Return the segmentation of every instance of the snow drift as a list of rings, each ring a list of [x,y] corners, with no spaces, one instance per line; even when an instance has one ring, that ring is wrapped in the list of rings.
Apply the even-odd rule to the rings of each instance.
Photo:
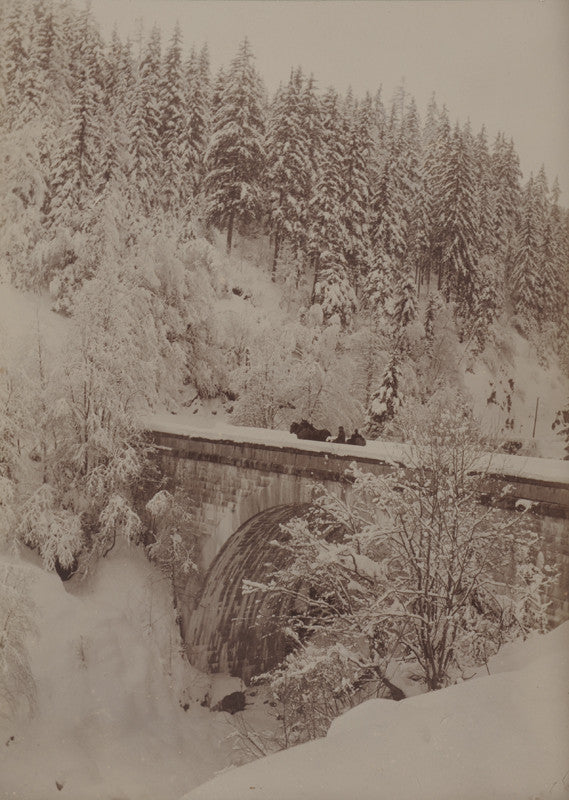
[[[177,631],[165,581],[139,550],[121,544],[99,565],[95,573],[78,586],[63,585],[57,576],[32,564],[19,562],[30,578],[30,591],[37,610],[38,635],[29,645],[31,667],[37,686],[37,712],[30,721],[12,722],[0,717],[0,800],[48,800],[67,797],[76,800],[167,800],[208,779],[227,763],[224,751],[228,727],[223,715],[212,714],[197,702],[207,678],[194,671],[179,655]]]
[[[414,800],[531,800],[569,797],[569,622],[547,635],[507,647],[490,664],[491,676],[478,677],[440,691],[407,699],[399,703],[386,700],[370,700],[334,721],[326,738],[305,744],[225,773],[186,795],[182,800],[348,800]]]

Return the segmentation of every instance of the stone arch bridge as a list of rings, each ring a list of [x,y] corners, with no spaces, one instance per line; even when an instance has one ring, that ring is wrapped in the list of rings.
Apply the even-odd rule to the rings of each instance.
[[[278,538],[281,524],[306,512],[317,483],[342,496],[351,490],[345,472],[354,461],[361,470],[383,475],[405,461],[403,445],[387,442],[370,442],[364,447],[300,440],[286,432],[243,428],[202,429],[174,421],[151,419],[147,427],[155,452],[154,459],[167,488],[185,490],[193,502],[193,534],[200,536],[201,566],[207,576],[196,606],[182,609],[182,628],[191,661],[203,670],[232,672],[248,680],[252,674],[269,668],[284,656],[284,640],[275,626],[279,626],[258,594],[241,595],[242,578],[259,581],[266,577],[276,562],[268,543]],[[532,501],[541,521],[548,558],[561,568],[554,599],[556,621],[569,617],[569,462],[505,455],[494,458],[489,493],[496,496],[507,487],[507,502],[512,504],[521,499]]]

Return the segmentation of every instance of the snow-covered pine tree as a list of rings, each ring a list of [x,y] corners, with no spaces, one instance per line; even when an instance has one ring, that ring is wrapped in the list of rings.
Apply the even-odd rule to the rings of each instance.
[[[20,0],[14,0],[3,9],[1,36],[2,52],[0,59],[3,90],[1,99],[2,105],[2,126],[12,126],[21,113],[22,96],[25,91],[25,84],[30,49],[29,32],[31,25],[28,4]]]
[[[403,193],[407,243],[405,261],[405,270],[413,275],[417,288],[417,296],[419,296],[424,277],[424,269],[429,249],[430,227],[431,225],[429,199],[427,194],[420,121],[415,101],[411,98],[404,113],[400,133],[400,170],[403,177]]]
[[[190,56],[185,66],[186,80],[187,133],[189,145],[187,153],[189,160],[187,171],[191,185],[193,198],[196,198],[201,188],[204,175],[204,162],[210,128],[210,110],[211,88],[209,52],[206,44],[199,53],[192,49]]]
[[[309,212],[311,220],[310,247],[314,265],[314,278],[312,301],[321,304],[326,320],[337,314],[344,325],[348,324],[356,307],[355,292],[350,284],[346,259],[347,233],[342,205],[343,187],[343,177],[345,173],[345,142],[341,131],[343,123],[338,95],[331,87],[323,98],[322,113],[323,149],[321,153],[322,161]]]
[[[302,208],[302,216],[305,221],[305,226],[302,243],[306,265],[314,267],[315,255],[311,250],[310,243],[310,234],[313,222],[312,218],[313,200],[315,189],[319,176],[321,160],[324,151],[323,146],[324,140],[321,97],[317,91],[315,78],[311,74],[304,84],[300,100],[300,114],[303,121],[303,128],[308,142],[308,160],[309,168]]]
[[[400,391],[399,387],[401,376],[398,355],[394,352],[384,372],[379,385],[372,395],[366,414],[365,429],[370,437],[377,438],[382,434],[386,424],[392,420],[401,405]]]
[[[423,172],[426,193],[427,237],[429,248],[422,263],[423,279],[429,292],[436,275],[437,285],[432,287],[440,291],[442,284],[442,275],[440,267],[442,259],[442,244],[441,227],[444,214],[442,172],[449,156],[450,140],[450,124],[446,107],[439,110],[434,95],[428,106],[423,135]]]
[[[552,266],[555,285],[555,294],[551,308],[551,317],[558,330],[558,340],[554,345],[559,348],[569,345],[569,230],[566,223],[569,218],[566,211],[565,214],[559,204],[560,193],[559,182],[557,177],[553,183],[544,236],[544,244],[547,248],[548,253],[544,255],[544,259],[548,259]]]
[[[272,270],[274,276],[280,250],[283,243],[288,242],[292,250],[293,258],[298,259],[305,240],[305,199],[309,190],[311,167],[309,151],[310,143],[302,113],[302,94],[304,90],[304,82],[301,69],[292,71],[287,85],[279,88],[273,100],[269,113],[266,138],[266,164],[265,181],[267,186],[269,223],[274,244]]]
[[[447,161],[443,167],[440,182],[441,189],[438,232],[442,249],[441,272],[441,287],[447,300],[457,301],[457,311],[463,319],[469,318],[475,299],[476,269],[479,256],[479,239],[478,220],[476,211],[475,180],[472,137],[468,123],[462,131],[457,124],[451,137]]]
[[[241,45],[231,64],[224,81],[218,106],[213,117],[212,132],[206,155],[206,173],[204,185],[207,200],[206,215],[208,223],[227,230],[226,242],[227,252],[231,252],[234,228],[244,225],[257,218],[262,206],[261,181],[265,158],[264,147],[265,106],[263,85],[253,63],[253,54],[246,38]]]
[[[74,50],[78,59],[74,65],[75,81],[72,104],[60,135],[58,146],[53,158],[49,215],[50,226],[55,234],[60,227],[72,232],[80,231],[84,223],[84,212],[92,205],[100,172],[103,119],[101,112],[103,106],[101,80],[101,42],[89,11],[85,10],[78,16],[75,27]]]
[[[404,261],[407,245],[407,222],[405,212],[404,179],[402,171],[401,140],[398,120],[399,106],[395,98],[392,104],[391,112],[384,139],[384,151],[377,154],[375,189],[372,193],[370,230],[374,261],[370,275],[370,281],[375,285],[381,284],[392,289]],[[381,279],[373,273],[381,273]],[[366,292],[369,298],[370,292],[369,287]]]
[[[98,182],[97,195],[104,195],[111,183],[121,185],[126,196],[127,190],[128,176],[130,172],[128,121],[128,100],[134,89],[134,66],[130,43],[123,44],[114,30],[111,41],[105,53],[103,83],[106,124],[102,125],[102,148],[100,172]]]
[[[161,144],[162,148],[162,168],[160,176],[161,187],[160,192],[161,202],[165,211],[176,214],[181,213],[188,217],[188,204],[192,199],[188,192],[191,185],[190,175],[188,171],[195,158],[191,154],[191,144],[188,133],[188,118],[186,86],[186,77],[182,61],[182,36],[180,26],[176,24],[170,43],[166,51],[161,76],[159,95]]]
[[[479,243],[479,250],[481,255],[496,256],[499,245],[497,230],[496,199],[496,192],[494,186],[495,180],[492,171],[492,165],[485,127],[483,126],[474,140],[474,158],[476,202],[478,217]]]
[[[542,280],[540,272],[543,238],[543,207],[534,175],[530,175],[525,187],[523,196],[520,227],[517,238],[517,244],[513,257],[510,289],[515,311],[522,323],[530,326],[540,320],[544,312],[544,299],[542,291]]]
[[[477,265],[476,274],[476,284],[474,290],[474,303],[472,308],[470,328],[470,336],[475,339],[477,351],[482,351],[488,339],[491,327],[498,317],[504,306],[504,266],[493,254],[486,254],[481,257]]]
[[[507,282],[511,273],[513,254],[514,237],[519,224],[521,200],[521,179],[522,175],[517,154],[512,140],[506,141],[504,134],[500,132],[495,139],[491,156],[492,191],[495,205],[495,233],[498,249],[496,255],[504,263]]]
[[[555,312],[561,288],[558,283],[556,250],[557,244],[552,216],[552,206],[545,169],[542,164],[537,176],[535,184],[536,192],[537,213],[540,221],[540,249],[538,270],[540,275],[539,292],[538,302],[541,306],[541,316],[538,320],[540,330],[545,332],[550,324],[555,320]]]
[[[143,211],[148,215],[156,207],[159,197],[159,188],[162,165],[162,156],[160,132],[161,128],[159,94],[161,63],[161,52],[160,29],[154,25],[136,72],[134,86],[128,100],[128,141],[131,191],[136,197]]]
[[[346,230],[346,260],[349,279],[356,293],[368,274],[371,261],[371,243],[369,229],[371,182],[370,162],[373,149],[372,130],[372,99],[368,95],[361,104],[349,105],[344,109],[346,132],[344,190],[341,200]]]
[[[399,332],[401,332],[412,322],[417,318],[417,294],[415,280],[411,274],[408,272],[401,275],[397,284],[394,300],[393,320]]]

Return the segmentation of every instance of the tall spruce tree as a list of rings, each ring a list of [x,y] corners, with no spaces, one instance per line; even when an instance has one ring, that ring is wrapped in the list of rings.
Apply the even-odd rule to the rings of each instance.
[[[210,127],[210,116],[211,88],[209,52],[206,44],[199,53],[193,50],[185,67],[186,79],[187,134],[188,140],[187,154],[188,158],[187,172],[194,198],[201,189],[204,176],[204,163]]]
[[[312,300],[322,306],[326,319],[337,314],[344,325],[349,322],[356,306],[355,294],[349,280],[346,258],[347,234],[342,204],[345,169],[345,142],[342,133],[342,121],[339,98],[334,89],[330,88],[326,93],[322,103],[322,125],[323,147],[319,175],[310,206],[311,226],[310,246],[314,265],[314,279]]]
[[[81,229],[86,220],[83,213],[92,206],[100,175],[104,113],[101,61],[101,41],[89,11],[85,9],[77,18],[73,51],[76,55],[73,99],[68,116],[64,123],[52,164],[51,201],[49,218],[52,227],[64,227],[74,231]]]
[[[494,200],[495,234],[497,242],[497,256],[505,266],[507,282],[509,279],[513,257],[514,239],[519,223],[521,200],[521,179],[522,175],[517,154],[512,140],[507,141],[504,134],[499,132],[492,148],[491,161],[492,187]]]
[[[162,70],[159,96],[161,145],[162,146],[161,197],[164,210],[174,213],[187,213],[189,178],[188,169],[193,160],[190,154],[190,141],[188,135],[188,118],[186,100],[186,78],[182,61],[182,40],[181,29],[177,23],[166,52]]]
[[[541,318],[544,310],[540,269],[542,245],[543,217],[543,210],[539,197],[539,193],[534,176],[530,175],[524,190],[520,229],[518,233],[518,242],[514,253],[511,279],[511,292],[515,311],[525,323],[534,323]]]
[[[428,292],[431,287],[431,279],[436,276],[437,283],[436,289],[440,291],[442,287],[442,273],[441,269],[443,245],[442,228],[445,213],[443,190],[443,178],[445,165],[449,157],[451,132],[448,114],[446,106],[439,110],[433,96],[427,110],[427,115],[423,135],[423,149],[424,155],[423,170],[426,192],[426,208],[430,222],[428,238],[429,249],[424,259],[423,266],[424,279]]]
[[[383,432],[387,423],[393,419],[401,405],[400,390],[400,382],[401,378],[398,355],[394,353],[391,358],[384,372],[378,387],[371,397],[366,414],[366,421],[365,425],[368,435],[373,438],[378,438]]]
[[[209,223],[221,228],[226,228],[226,252],[231,253],[234,229],[258,218],[262,205],[261,181],[265,158],[264,143],[265,109],[263,88],[253,63],[253,56],[247,39],[245,39],[232,62],[220,92],[219,105],[214,114],[211,137],[206,156],[205,192],[207,197],[206,216]]]
[[[476,269],[479,256],[479,236],[475,189],[475,179],[472,136],[468,124],[462,131],[457,124],[451,137],[448,158],[443,167],[441,178],[440,216],[438,230],[442,243],[441,285],[447,300],[456,300],[459,314],[465,318],[469,316],[474,303],[474,290],[476,282]]]
[[[161,53],[160,30],[154,25],[144,49],[135,77],[134,86],[129,98],[127,123],[129,135],[128,142],[130,161],[130,181],[131,191],[135,194],[144,212],[148,215],[156,207],[159,195],[159,185],[162,160],[159,91],[161,64]]]
[[[354,107],[348,105],[344,109],[346,132],[344,190],[341,200],[346,230],[346,259],[349,278],[356,293],[368,274],[371,262],[371,244],[369,228],[371,177],[369,166],[373,149],[372,130],[372,102],[369,96],[361,104]]]
[[[292,247],[293,257],[297,259],[304,244],[305,214],[306,207],[305,202],[311,176],[310,141],[304,125],[302,104],[304,85],[301,69],[292,71],[287,85],[278,89],[271,106],[268,119],[266,145],[266,181],[268,193],[268,214],[273,243],[272,271],[274,276],[278,258],[282,244],[288,241]]]

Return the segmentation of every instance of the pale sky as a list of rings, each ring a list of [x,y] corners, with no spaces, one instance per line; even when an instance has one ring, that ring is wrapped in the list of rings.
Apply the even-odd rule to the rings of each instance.
[[[563,191],[562,204],[569,206],[569,0],[265,0],[92,0],[91,6],[106,39],[116,23],[120,36],[135,38],[137,19],[142,19],[146,31],[157,21],[166,44],[178,19],[186,46],[209,44],[213,69],[230,61],[243,37],[248,36],[261,74],[270,92],[287,79],[292,66],[301,65],[306,74],[313,73],[322,89],[332,85],[343,93],[350,85],[357,96],[382,87],[387,102],[402,79],[423,112],[433,90],[440,105],[446,104],[452,121],[470,119],[475,133],[485,122],[491,142],[499,129],[514,139],[525,177],[544,163],[551,184],[557,174]]]

